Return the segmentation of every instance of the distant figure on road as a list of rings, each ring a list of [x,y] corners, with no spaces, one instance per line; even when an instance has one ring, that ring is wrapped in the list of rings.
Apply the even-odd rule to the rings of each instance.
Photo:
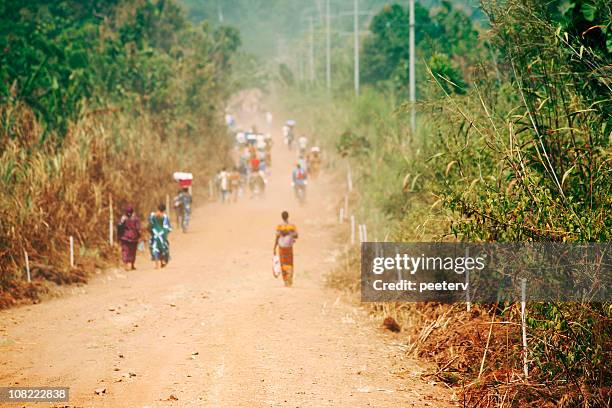
[[[124,264],[125,270],[135,270],[135,261],[137,249],[141,233],[141,225],[140,220],[137,215],[134,214],[134,208],[129,204],[125,209],[125,213],[123,214],[117,227],[119,240],[121,245],[122,260]]]
[[[304,156],[306,154],[306,150],[308,145],[308,140],[306,136],[302,135],[298,140],[299,154],[300,156]]]
[[[169,247],[168,234],[172,231],[169,218],[165,211],[166,211],[166,207],[163,203],[158,205],[157,211],[151,213],[149,217],[149,227],[150,237],[149,244],[152,260],[154,261],[156,269],[162,268],[166,266],[169,260]]]
[[[310,152],[307,157],[307,166],[309,175],[314,179],[316,179],[318,175],[320,170],[321,160],[320,149],[317,145],[311,148]]]
[[[287,145],[289,150],[293,149],[292,148],[292,144],[294,139],[294,132],[293,128],[295,125],[295,121],[293,120],[288,120],[282,130],[285,142]]]
[[[235,124],[235,120],[233,116],[233,115],[228,112],[227,114],[226,112],[225,118],[226,124],[229,129],[231,129],[233,128]]]
[[[307,174],[306,170],[302,166],[302,164],[298,162],[295,169],[293,170],[292,177],[292,183],[296,197],[302,204],[305,200],[306,196],[306,186],[308,183],[307,178]]]
[[[272,150],[273,142],[272,138],[270,134],[266,134],[265,139],[265,160],[268,168],[272,166],[271,155]]]
[[[283,211],[281,215],[283,222],[277,226],[273,254],[276,255],[278,250],[278,255],[280,259],[283,280],[286,287],[292,287],[294,270],[293,259],[293,245],[298,237],[298,234],[296,226],[288,222],[289,216],[288,211]]]
[[[233,170],[229,173],[230,188],[230,192],[233,200],[235,203],[240,195],[241,197],[241,175],[238,166],[235,166]]]
[[[175,198],[174,201],[174,205],[177,215],[177,223],[181,226],[183,233],[187,232],[188,226],[190,221],[191,211],[192,197],[190,193],[188,187],[183,187]]]
[[[224,203],[229,200],[230,188],[229,174],[226,170],[226,168],[223,168],[221,172],[217,175],[220,190],[221,192],[221,202]]]

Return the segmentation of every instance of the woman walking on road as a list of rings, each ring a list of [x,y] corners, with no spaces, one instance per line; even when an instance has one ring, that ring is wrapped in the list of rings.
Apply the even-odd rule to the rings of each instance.
[[[157,211],[150,214],[149,219],[149,227],[150,237],[149,244],[152,260],[154,261],[156,270],[157,269],[165,267],[169,260],[169,246],[168,235],[172,229],[171,228],[169,217],[165,212],[167,207],[163,203],[158,206]]]
[[[125,208],[125,212],[122,216],[118,225],[118,235],[121,246],[121,250],[122,260],[126,270],[135,270],[135,261],[137,249],[141,233],[141,224],[138,216],[134,214],[133,206],[129,205]]]
[[[289,215],[287,211],[283,211],[281,215],[284,223],[278,225],[276,229],[276,237],[273,252],[275,256],[278,247],[278,255],[280,259],[283,280],[286,287],[292,286],[294,269],[293,266],[293,245],[298,236],[297,230],[296,226],[288,222]]]

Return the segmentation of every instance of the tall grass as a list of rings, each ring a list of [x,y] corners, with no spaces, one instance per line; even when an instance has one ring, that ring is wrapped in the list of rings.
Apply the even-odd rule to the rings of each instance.
[[[72,124],[59,149],[50,142],[40,145],[39,140],[42,130],[31,111],[23,105],[3,105],[0,109],[3,127],[0,131],[0,140],[4,143],[0,152],[0,187],[2,191],[0,199],[0,307],[11,305],[20,297],[33,296],[45,289],[44,278],[62,282],[83,280],[92,262],[101,265],[107,260],[116,261],[116,251],[108,246],[109,206],[112,196],[115,222],[126,204],[133,204],[138,214],[143,217],[175,190],[171,177],[173,171],[184,170],[195,172],[196,183],[211,174],[214,166],[227,159],[228,141],[223,128],[211,128],[207,134],[193,139],[170,136],[163,139],[158,134],[153,120],[143,112],[137,115],[109,111],[91,114]],[[69,268],[68,246],[69,236],[73,236],[80,253],[87,256],[77,257],[77,268]],[[28,253],[34,274],[32,284],[25,284],[24,250]]]
[[[337,166],[352,166],[356,189],[351,196],[351,212],[368,225],[369,238],[402,241],[472,240],[477,241],[513,241],[547,236],[551,239],[584,240],[605,235],[607,221],[603,214],[611,210],[601,181],[607,172],[605,151],[596,149],[570,149],[568,157],[587,161],[598,171],[589,174],[593,198],[563,201],[548,183],[542,181],[544,165],[532,146],[539,140],[526,122],[527,115],[509,84],[489,91],[487,100],[477,87],[464,96],[429,101],[419,106],[419,132],[412,136],[408,130],[408,112],[391,98],[367,89],[359,99],[329,98],[324,94],[306,96],[288,91],[283,105],[297,116],[298,124],[309,136],[320,135]],[[371,313],[381,319],[393,317],[410,337],[408,351],[436,362],[438,369],[430,375],[461,389],[462,400],[469,406],[527,406],[560,404],[564,406],[606,406],[610,400],[610,328],[612,309],[608,304],[579,303],[563,304],[539,303],[528,305],[529,379],[523,377],[519,306],[514,304],[475,306],[470,315],[464,305],[400,304],[369,304]],[[358,252],[352,251],[328,279],[331,286],[359,291]],[[577,135],[589,138],[591,122],[573,115],[576,144],[581,143]],[[589,206],[580,222],[590,225],[588,229],[568,228],[575,219],[574,213],[586,202]],[[572,183],[585,183],[575,174],[573,181],[566,177],[562,184],[568,193],[573,190]],[[558,136],[572,132],[567,128],[557,130]],[[560,150],[557,163],[567,159]],[[519,168],[524,178],[519,182],[520,174],[512,173]]]

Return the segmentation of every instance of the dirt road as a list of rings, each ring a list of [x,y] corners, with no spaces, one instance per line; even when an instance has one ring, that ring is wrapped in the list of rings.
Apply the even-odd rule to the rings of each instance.
[[[197,207],[189,234],[173,231],[171,245],[172,260],[167,268],[155,271],[145,255],[139,255],[136,272],[111,271],[98,276],[86,286],[72,289],[72,294],[35,305],[0,312],[0,386],[70,386],[70,407],[412,407],[443,407],[451,396],[443,387],[429,385],[416,377],[422,369],[416,362],[396,359],[402,352],[360,310],[342,302],[336,292],[323,288],[323,275],[333,267],[337,232],[335,198],[331,184],[322,180],[310,184],[308,203],[300,207],[293,197],[290,185],[290,170],[296,153],[287,153],[277,140],[269,186],[265,199],[246,199],[230,204],[213,203]],[[295,288],[287,289],[271,275],[273,232],[283,209],[288,209],[301,234],[296,246],[296,269]],[[8,406],[55,406],[51,404],[4,404]],[[394,374],[401,369],[403,378]]]

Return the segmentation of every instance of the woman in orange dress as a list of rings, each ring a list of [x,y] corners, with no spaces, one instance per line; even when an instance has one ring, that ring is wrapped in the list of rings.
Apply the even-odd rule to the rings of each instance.
[[[283,211],[281,215],[284,223],[278,225],[276,229],[276,234],[273,252],[276,255],[278,247],[278,255],[280,259],[283,280],[286,287],[290,287],[293,282],[294,265],[293,264],[293,245],[298,237],[297,229],[296,226],[288,222],[289,215],[287,211]]]

